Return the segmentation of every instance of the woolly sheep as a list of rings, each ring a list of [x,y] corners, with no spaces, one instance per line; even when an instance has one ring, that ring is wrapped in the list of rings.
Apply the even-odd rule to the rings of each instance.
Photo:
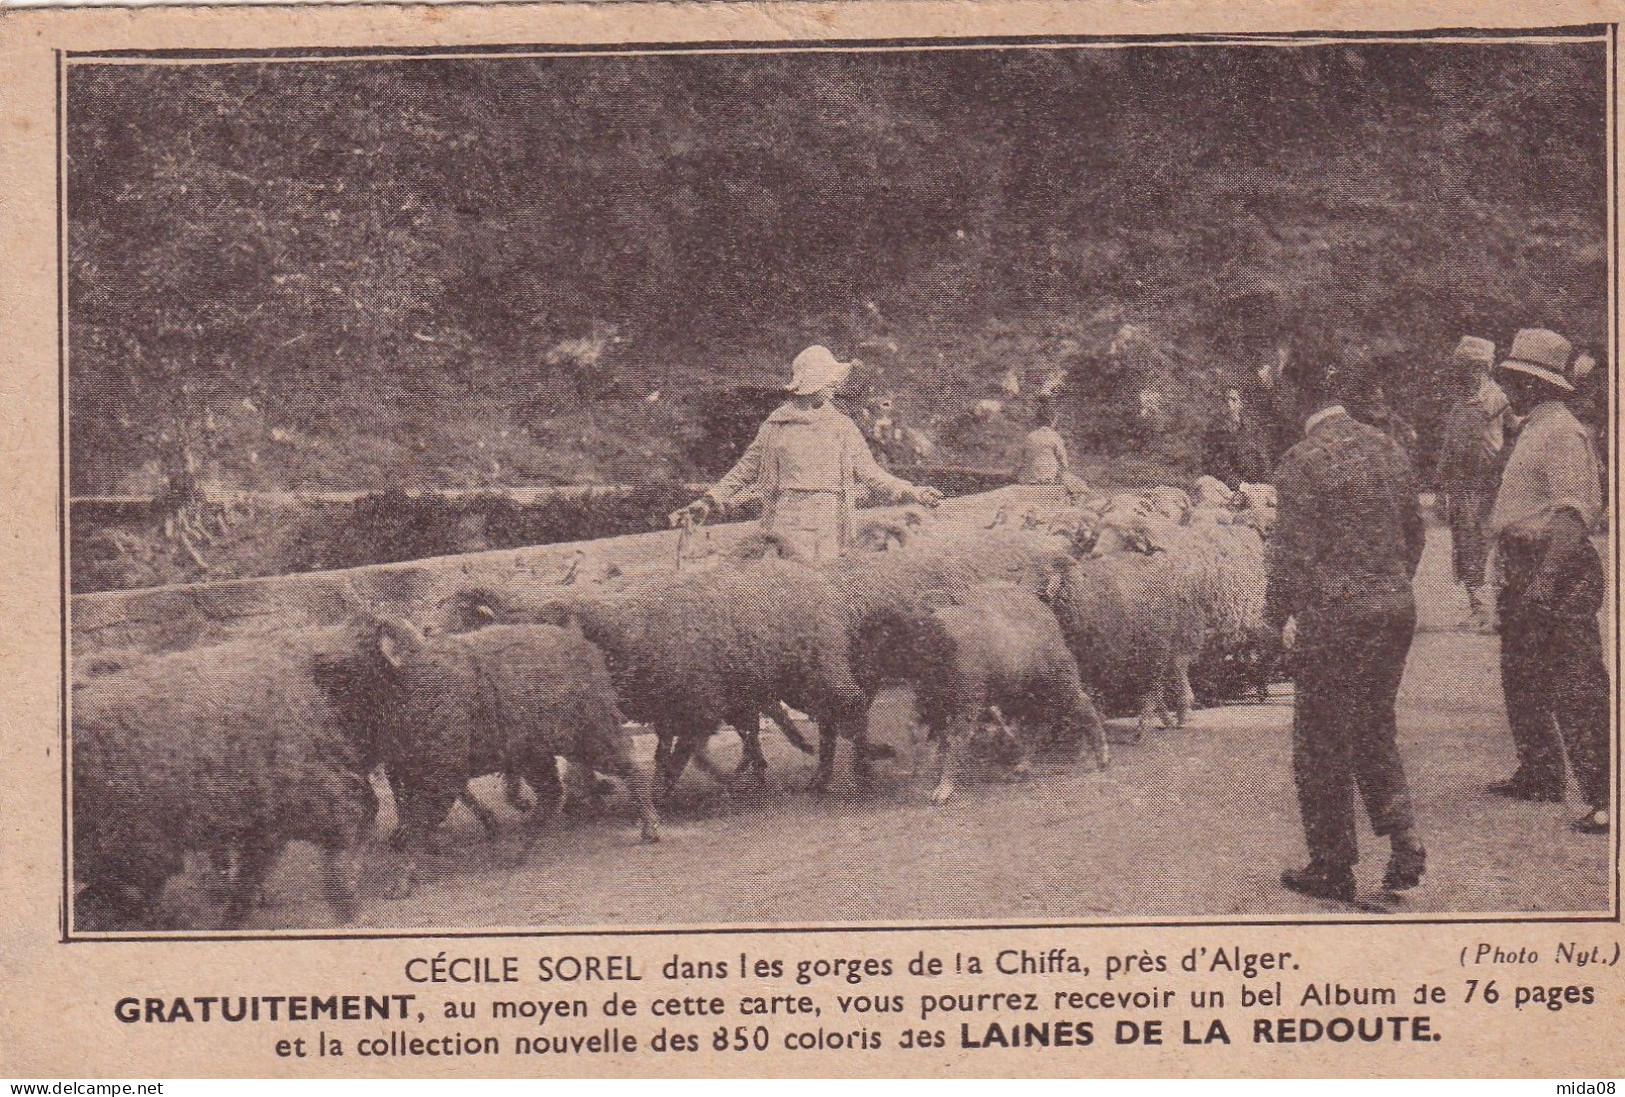
[[[398,794],[397,810],[401,818],[396,844],[409,854],[394,888],[398,896],[411,890],[416,856],[472,778],[492,773],[519,774],[539,790],[557,782],[556,758],[563,755],[583,775],[596,771],[624,777],[636,797],[644,841],[659,840],[648,775],[630,758],[604,656],[577,631],[545,625],[492,626],[475,632],[426,636],[408,621],[384,617],[371,623],[366,643],[349,655],[327,661],[317,676],[343,718],[367,730]]]
[[[816,567],[773,559],[653,580],[624,591],[574,592],[523,586],[463,592],[464,605],[484,602],[500,620],[578,620],[586,636],[604,649],[624,712],[660,735],[661,774],[669,786],[691,758],[722,780],[704,753],[705,740],[723,723],[740,731],[749,757],[762,714],[773,716],[790,735],[795,723],[781,714],[786,703],[809,714],[820,729],[819,768],[811,788],[825,789],[832,778],[835,749],[840,737],[854,741],[854,769],[860,784],[869,782],[869,763],[884,753],[866,742],[867,708],[884,683],[871,652],[852,648],[854,633],[874,611],[917,605],[929,592],[971,586],[994,579],[1019,579],[1039,590],[1058,551],[1056,539],[1036,534],[957,536],[946,530],[904,550],[853,555]]]
[[[1276,523],[1278,497],[1275,487],[1269,484],[1253,484],[1243,483],[1239,487],[1232,505],[1238,512],[1233,519],[1234,524],[1244,525],[1256,530],[1261,537],[1267,540],[1273,533]]]
[[[1261,628],[1265,578],[1262,544],[1253,531],[1239,527],[1191,528],[1144,517],[1130,527],[1131,539],[1112,550],[1060,566],[1049,587],[1050,599],[1088,687],[1117,707],[1130,698],[1138,702],[1139,730],[1143,734],[1153,714],[1161,714],[1165,724],[1184,724],[1192,701],[1188,670],[1211,635],[1238,643],[1248,642]],[[1177,706],[1172,720],[1166,708],[1166,694],[1173,691]]]
[[[1101,517],[1095,509],[1085,506],[1071,505],[1057,508],[1051,513],[1043,528],[1045,533],[1060,539],[1063,546],[1076,553],[1085,554],[1093,547],[1101,526]]]
[[[1052,611],[1034,592],[1011,583],[990,583],[959,592],[954,600],[922,614],[875,615],[864,627],[907,638],[906,645],[865,645],[893,662],[889,672],[915,686],[917,711],[937,743],[938,769],[933,802],[943,804],[952,794],[960,749],[987,713],[1002,725],[1007,714],[1023,729],[1046,724],[1055,736],[1091,748],[1101,769],[1110,761],[1101,719],[1082,687],[1076,663]],[[1018,738],[1018,771],[1025,771],[1026,745]]]
[[[1037,532],[982,533],[956,537],[946,530],[927,545],[879,555],[849,556],[827,567],[839,595],[854,674],[866,698],[872,699],[881,687],[888,684],[886,646],[904,642],[873,626],[872,622],[906,619],[971,589],[990,582],[1011,582],[1038,593],[1065,552],[1059,539]]]
[[[472,588],[456,592],[446,603],[450,608],[439,626],[454,632],[472,631],[499,621],[508,623],[545,621],[563,624],[573,620],[575,599],[561,599],[555,590],[528,585],[520,589]],[[787,740],[804,753],[815,754],[817,749],[804,736],[781,702],[760,713],[756,720],[736,728],[743,744],[737,775],[754,774],[759,784],[765,782],[766,758],[760,746],[760,724],[765,718],[781,730]],[[728,557],[737,564],[764,559],[791,560],[799,558],[794,546],[775,534],[755,533],[738,542]],[[673,785],[680,773],[672,774],[673,736],[666,736],[657,752],[657,774],[665,791]],[[665,571],[657,576],[645,574],[620,585],[613,593],[624,594],[638,585],[656,593],[673,574]],[[684,748],[682,766],[692,759],[725,786],[731,779],[710,763],[709,755],[690,746]],[[466,791],[463,802],[485,821],[490,814]],[[508,792],[508,801],[523,810],[515,791]],[[612,592],[600,589],[600,596]]]
[[[705,741],[724,723],[734,727],[746,740],[749,754],[763,713],[776,714],[782,701],[812,716],[820,730],[820,772],[815,788],[828,783],[837,736],[857,739],[860,778],[866,776],[863,743],[865,699],[848,664],[845,623],[835,585],[822,571],[795,561],[766,560],[662,577],[624,590],[570,593],[551,588],[519,585],[463,592],[464,604],[484,603],[499,620],[577,621],[585,636],[604,651],[623,711],[632,719],[653,727],[661,742],[657,754],[662,779],[669,788],[691,758],[726,783],[704,752]]]
[[[245,921],[278,854],[286,842],[303,838],[321,847],[323,892],[340,921],[351,921],[356,913],[353,853],[376,819],[377,803],[368,779],[373,750],[357,728],[344,724],[317,684],[317,659],[353,645],[356,633],[349,628],[323,628],[151,657],[75,685],[72,702],[73,861],[76,881],[84,886],[74,905],[79,928],[143,928],[154,924],[167,881],[182,871],[187,853],[202,854],[217,864],[237,862],[222,920],[229,929]]]

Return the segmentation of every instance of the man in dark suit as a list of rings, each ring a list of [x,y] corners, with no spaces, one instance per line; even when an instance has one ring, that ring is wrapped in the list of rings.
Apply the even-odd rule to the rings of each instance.
[[[1296,687],[1293,732],[1294,773],[1310,860],[1306,867],[1282,872],[1283,886],[1314,897],[1350,901],[1356,892],[1353,868],[1358,858],[1354,796],[1357,788],[1375,832],[1390,838],[1392,851],[1383,882],[1388,891],[1405,891],[1419,883],[1427,858],[1415,831],[1405,772],[1397,749],[1395,703],[1416,622],[1412,582],[1423,548],[1424,530],[1416,483],[1407,456],[1388,434],[1352,419],[1343,401],[1360,393],[1352,370],[1323,348],[1305,347],[1292,363],[1306,435],[1285,455],[1274,477],[1279,494],[1279,523],[1270,544],[1266,617],[1291,649]]]

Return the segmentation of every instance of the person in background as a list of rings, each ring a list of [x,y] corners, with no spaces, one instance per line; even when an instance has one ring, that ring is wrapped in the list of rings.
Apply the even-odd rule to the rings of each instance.
[[[1272,351],[1256,372],[1256,383],[1248,386],[1250,390],[1244,398],[1253,409],[1266,451],[1266,464],[1272,469],[1286,451],[1300,439],[1302,427],[1297,412],[1299,402],[1287,370],[1294,358],[1294,344],[1292,338],[1284,337],[1277,340]]]
[[[1224,390],[1225,408],[1209,427],[1205,443],[1204,471],[1234,490],[1242,483],[1261,483],[1270,480],[1271,469],[1264,442],[1251,416],[1246,410],[1241,390],[1231,385]]]
[[[1408,418],[1395,409],[1389,401],[1383,384],[1376,384],[1371,391],[1371,397],[1367,404],[1364,417],[1369,423],[1385,433],[1397,443],[1410,459],[1414,457],[1419,439],[1418,432]]]
[[[826,347],[815,345],[803,350],[793,361],[787,401],[771,413],[739,461],[704,496],[670,516],[674,526],[684,521],[704,521],[713,513],[754,488],[762,497],[761,529],[784,538],[805,560],[816,561],[844,554],[853,539],[855,507],[860,486],[892,499],[935,506],[943,496],[933,487],[917,487],[884,471],[875,460],[859,427],[830,402],[849,376],[854,363],[839,361]]]
[[[1437,483],[1451,531],[1454,576],[1467,590],[1471,609],[1467,627],[1477,632],[1490,629],[1493,613],[1486,584],[1486,564],[1490,548],[1483,532],[1499,485],[1507,430],[1514,420],[1507,397],[1491,376],[1495,363],[1495,346],[1490,340],[1464,335],[1451,356],[1459,378],[1459,395],[1445,418],[1436,471]]]
[[[1610,828],[1609,767],[1610,686],[1598,621],[1605,594],[1605,572],[1590,536],[1602,520],[1602,501],[1597,462],[1587,431],[1564,402],[1576,392],[1567,372],[1572,347],[1562,335],[1546,329],[1522,329],[1495,373],[1514,411],[1524,419],[1487,524],[1499,558],[1502,681],[1509,724],[1519,758],[1516,774],[1489,789],[1496,794],[1522,800],[1560,802],[1567,798],[1564,754],[1590,809],[1570,825],[1582,833],[1606,833]]]
[[[1025,485],[1061,485],[1070,497],[1075,498],[1087,492],[1087,483],[1071,473],[1067,448],[1057,428],[1059,411],[1054,401],[1047,398],[1039,398],[1034,409],[1035,426],[1024,438],[1022,459],[1016,475],[1017,483]]]
[[[1385,890],[1404,891],[1420,883],[1427,857],[1416,832],[1406,775],[1398,749],[1395,704],[1414,631],[1416,614],[1412,583],[1424,545],[1424,527],[1416,485],[1407,456],[1390,437],[1350,416],[1344,399],[1360,390],[1327,348],[1299,347],[1290,367],[1306,434],[1284,457],[1274,477],[1279,497],[1278,524],[1268,545],[1265,617],[1290,651],[1294,677],[1293,768],[1309,857],[1307,867],[1283,871],[1280,882],[1288,889],[1317,898],[1352,901],[1356,890],[1354,867],[1358,857],[1355,798],[1358,791],[1375,832],[1390,839],[1391,853],[1383,879]]]
[[[888,467],[895,462],[895,453],[900,426],[893,397],[885,396],[876,401],[866,416],[867,424],[866,433],[872,444],[872,449],[878,461]]]

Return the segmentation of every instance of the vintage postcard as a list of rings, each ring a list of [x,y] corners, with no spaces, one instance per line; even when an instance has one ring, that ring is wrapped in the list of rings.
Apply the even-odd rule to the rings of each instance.
[[[0,807],[0,1073],[10,1076],[1533,1076],[1589,1085],[1625,1074],[1619,810],[1617,29],[1625,4],[778,2],[9,10],[0,14],[0,368],[6,414],[4,805]]]

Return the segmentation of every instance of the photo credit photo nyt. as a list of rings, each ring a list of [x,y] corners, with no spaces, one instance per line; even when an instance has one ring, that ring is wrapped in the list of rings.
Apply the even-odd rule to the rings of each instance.
[[[1625,1066],[1619,823],[1617,28],[1625,3],[1172,6],[1167,4],[847,2],[16,9],[0,14],[0,376],[9,413],[4,552],[5,803],[0,815],[0,1073],[13,1077],[1122,1076],[1618,1078]]]

